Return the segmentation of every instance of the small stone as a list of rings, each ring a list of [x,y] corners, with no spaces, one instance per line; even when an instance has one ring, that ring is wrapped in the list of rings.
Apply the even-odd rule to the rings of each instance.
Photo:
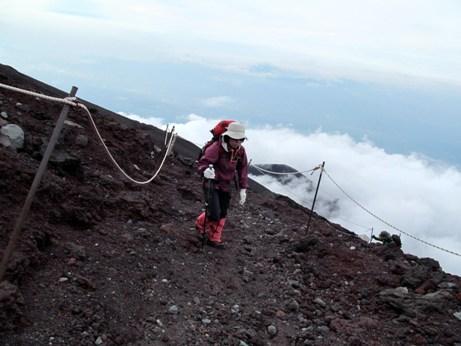
[[[77,263],[77,259],[73,257],[71,257],[67,262],[68,265],[76,265]]]
[[[66,277],[62,277],[57,280],[60,282],[65,282],[69,280],[70,279]]]
[[[82,246],[72,242],[69,242],[65,244],[65,251],[67,252],[74,257],[80,260],[84,260],[87,258],[87,254],[84,246]]]
[[[267,330],[269,334],[269,335],[273,337],[273,336],[277,335],[277,328],[273,325],[269,325],[267,328]]]
[[[317,328],[320,333],[323,334],[328,334],[330,330],[327,326],[320,326]]]
[[[97,345],[99,345],[103,344],[103,341],[101,336],[97,336],[99,337],[95,340],[95,344]]]
[[[316,299],[315,297],[314,303],[315,303],[323,307],[326,307],[327,304],[320,298],[318,296]]]
[[[461,320],[461,311],[453,313],[454,317],[458,319],[459,320]]]
[[[0,116],[5,119],[9,118],[8,117],[8,116],[7,112],[3,111],[0,113]]]
[[[75,142],[78,146],[82,147],[86,147],[87,146],[89,141],[88,136],[84,135],[77,135]]]
[[[239,313],[240,309],[238,304],[236,304],[231,307],[231,311],[234,315],[235,314]]]
[[[395,287],[395,292],[399,294],[404,295],[408,294],[408,288],[406,287],[397,287],[396,289]]]
[[[177,314],[179,313],[179,309],[177,305],[173,305],[169,307],[168,312],[171,314]]]
[[[287,308],[291,311],[296,312],[299,310],[299,303],[295,300],[294,299],[292,300],[287,304]]]
[[[442,290],[441,290],[434,292],[425,294],[422,298],[427,300],[438,301],[445,299],[451,298],[451,293],[447,292],[449,291]]]
[[[296,289],[300,288],[302,286],[300,282],[295,280],[288,280],[288,284],[292,287]]]
[[[211,320],[207,318],[203,318],[205,319],[202,319],[202,323],[205,325],[209,325],[211,322]]]
[[[286,313],[284,312],[285,311],[279,310],[276,312],[276,316],[280,318],[282,318],[286,316]]]
[[[454,283],[450,282],[443,282],[437,286],[439,286],[439,288],[444,289],[456,289],[457,287],[458,286]]]

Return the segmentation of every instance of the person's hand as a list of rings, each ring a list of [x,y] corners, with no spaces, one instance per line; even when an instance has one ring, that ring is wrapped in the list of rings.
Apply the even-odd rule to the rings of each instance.
[[[240,192],[240,199],[239,203],[242,207],[245,204],[246,200],[246,189],[241,189]]]
[[[204,170],[203,174],[206,179],[215,179],[215,171],[213,167],[211,166]]]

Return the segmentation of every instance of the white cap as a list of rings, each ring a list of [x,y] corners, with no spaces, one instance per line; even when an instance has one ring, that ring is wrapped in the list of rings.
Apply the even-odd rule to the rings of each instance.
[[[226,135],[233,139],[245,139],[245,127],[240,123],[236,122],[233,122],[228,125],[227,131],[222,134],[222,136],[226,136]]]

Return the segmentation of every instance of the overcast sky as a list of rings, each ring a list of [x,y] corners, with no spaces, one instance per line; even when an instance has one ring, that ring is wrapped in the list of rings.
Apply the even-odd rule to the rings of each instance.
[[[66,90],[75,85],[79,87],[79,96],[113,110],[177,121],[192,113],[210,117],[240,118],[252,125],[279,124],[296,128],[307,134],[319,129],[331,133],[347,133],[357,140],[368,138],[389,152],[410,154],[416,152],[460,166],[461,98],[461,3],[455,0],[323,1],[225,1],[181,0],[174,1],[110,0],[90,1],[0,0],[2,10],[0,18],[0,61],[34,77]]]
[[[283,1],[213,1],[209,0],[129,1],[108,0],[90,1],[0,0],[0,62],[42,81],[65,90],[76,84],[79,96],[112,110],[135,114],[144,119],[181,124],[182,136],[201,144],[208,134],[207,125],[219,118],[239,119],[249,127],[249,148],[255,162],[287,163],[299,169],[306,169],[323,161],[334,179],[359,201],[396,226],[458,252],[461,248],[458,227],[461,209],[457,200],[460,194],[461,138],[461,3],[455,0]],[[341,215],[332,215],[335,221],[355,231],[381,227],[341,196]],[[445,256],[413,241],[404,239],[404,249],[443,260],[449,270],[454,271],[460,257]],[[340,193],[326,177],[321,192],[334,199]]]
[[[36,45],[48,45],[55,42],[53,55],[67,55],[69,60],[97,59],[116,56],[137,61],[161,60],[192,61],[246,70],[251,65],[268,64],[281,68],[335,79],[340,78],[362,79],[367,81],[390,80],[408,83],[408,78],[426,79],[461,84],[460,40],[461,30],[459,24],[461,5],[458,1],[409,0],[405,1],[395,0],[344,1],[330,0],[305,1],[237,0],[230,2],[205,0],[151,1],[86,0],[74,1],[15,0],[2,2],[2,21],[9,30],[5,35],[27,34],[37,40]],[[67,48],[60,51],[60,44]]]

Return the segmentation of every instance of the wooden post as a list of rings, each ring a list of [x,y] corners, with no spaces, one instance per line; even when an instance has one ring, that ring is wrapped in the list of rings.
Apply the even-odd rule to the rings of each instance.
[[[60,133],[64,125],[70,106],[65,103],[53,131],[44,155],[42,159],[31,186],[20,214],[17,220],[13,231],[11,235],[6,249],[3,254],[2,260],[0,266],[0,284],[2,281],[7,268],[8,261],[13,252],[20,235],[21,229],[27,215],[36,192],[46,168],[50,157],[57,141]],[[71,96],[75,96],[78,89],[77,87],[73,86],[69,95]]]
[[[315,193],[313,202],[309,216],[306,233],[310,232],[309,231],[310,224],[315,205],[316,200],[320,184],[322,175],[323,173],[325,162],[323,162],[321,166],[321,169],[318,182]]]

